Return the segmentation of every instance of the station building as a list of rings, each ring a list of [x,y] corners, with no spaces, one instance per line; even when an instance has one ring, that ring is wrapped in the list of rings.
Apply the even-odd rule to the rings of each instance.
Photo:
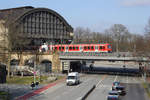
[[[73,30],[72,26],[68,24],[68,23],[61,15],[54,11],[50,9],[46,8],[35,8],[31,6],[27,6],[23,7],[14,8],[6,9],[1,9],[0,12],[0,62],[4,62],[5,63],[8,57],[4,54],[8,54],[7,50],[4,48],[8,48],[8,46],[9,40],[7,36],[9,31],[10,31],[9,25],[16,25],[17,28],[14,29],[16,29],[13,34],[14,34],[14,36],[17,31],[20,35],[21,36],[30,41],[26,46],[29,48],[30,48],[33,46],[39,47],[40,46],[44,43],[51,44],[69,44],[72,42],[73,38]],[[48,57],[43,55],[41,62],[42,63],[45,61],[49,61],[51,65],[51,62],[57,62],[50,59],[53,57],[48,58],[44,58],[44,57]],[[28,57],[30,54],[28,55],[24,55],[24,57],[26,57],[23,62],[25,62],[25,60],[29,60],[33,58],[34,58],[35,55]],[[18,60],[18,58],[12,56],[11,60]]]
[[[72,42],[73,36],[73,28],[68,23],[61,15],[54,11],[50,9],[46,8],[35,8],[31,6],[24,6],[26,7],[21,7],[8,9],[4,9],[0,10],[0,36],[10,30],[8,28],[3,26],[2,24],[6,22],[6,20],[9,20],[10,23],[17,23],[17,24],[19,27],[19,33],[23,36],[27,36],[26,38],[30,40],[32,42],[28,43],[31,45],[35,45],[38,46],[43,44],[41,43],[56,44],[69,44]],[[1,40],[2,40],[2,36],[0,39]]]

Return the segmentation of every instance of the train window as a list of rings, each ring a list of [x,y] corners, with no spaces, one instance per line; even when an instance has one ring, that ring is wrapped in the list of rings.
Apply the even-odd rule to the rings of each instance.
[[[111,47],[112,46],[108,45],[108,48],[111,49]]]
[[[105,46],[103,46],[103,49],[105,49]]]
[[[99,46],[99,49],[103,49],[103,47],[101,46]]]
[[[57,47],[55,47],[55,50],[57,50]]]
[[[54,50],[53,46],[52,49],[53,50]]]
[[[50,47],[48,47],[48,50],[50,50]]]
[[[76,47],[76,50],[80,49],[78,48],[80,47]]]
[[[73,50],[75,50],[75,47],[73,47]]]
[[[61,50],[61,47],[59,47],[59,50]]]
[[[72,50],[72,47],[69,47],[69,50]]]
[[[91,46],[91,49],[94,50],[94,46]]]
[[[88,46],[88,50],[90,50],[90,46]]]
[[[85,51],[87,49],[85,45],[84,48]]]
[[[64,47],[62,47],[62,50],[64,50]]]

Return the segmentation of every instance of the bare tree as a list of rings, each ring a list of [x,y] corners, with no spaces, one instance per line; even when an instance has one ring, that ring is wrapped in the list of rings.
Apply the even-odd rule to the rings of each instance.
[[[125,38],[126,35],[129,34],[128,30],[124,25],[120,24],[115,24],[109,29],[111,30],[109,30],[112,35],[112,37],[116,42],[116,51],[119,52],[120,48],[120,46],[119,46],[123,38]]]
[[[82,38],[84,34],[84,29],[81,27],[77,27],[74,32],[75,36],[74,37],[74,44],[76,44],[77,42],[77,44],[82,42]]]
[[[150,20],[149,18],[148,23],[145,28],[145,35],[144,33],[145,39],[145,45],[146,43],[145,47],[147,53],[148,52],[150,51],[150,44],[149,46],[150,42]]]

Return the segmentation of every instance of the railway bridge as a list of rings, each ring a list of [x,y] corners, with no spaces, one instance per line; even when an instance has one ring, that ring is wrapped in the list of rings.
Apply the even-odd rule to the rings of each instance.
[[[69,53],[55,52],[51,52],[37,53],[39,54],[32,52],[24,52],[21,54],[13,53],[11,57],[11,60],[18,59],[20,59],[20,64],[23,65],[24,65],[26,61],[33,60],[37,62],[37,64],[39,64],[45,61],[49,61],[51,63],[52,67],[52,71],[66,71],[70,70],[70,66],[76,67],[77,69],[80,68],[81,64],[83,64],[85,60],[86,61],[98,61],[113,62],[117,61],[130,62],[149,62],[150,60],[146,57],[134,57],[130,54],[122,54],[118,56],[116,53],[74,53],[76,52]]]
[[[136,62],[137,66],[139,62],[150,62],[150,59],[147,57],[136,57],[132,55],[132,53],[125,52],[123,53],[124,52],[120,53],[97,53],[91,52],[93,53],[89,52],[91,53],[84,52],[80,53],[71,52],[73,53],[61,53],[59,54],[59,58],[62,64],[62,69],[64,70],[68,70],[73,67],[77,67],[78,69],[78,65],[83,64],[85,63],[83,62],[90,62],[88,61],[92,62],[97,61],[106,63],[109,62],[123,62],[122,64],[130,62],[130,63],[134,63],[135,64]],[[75,66],[74,64],[75,62]]]

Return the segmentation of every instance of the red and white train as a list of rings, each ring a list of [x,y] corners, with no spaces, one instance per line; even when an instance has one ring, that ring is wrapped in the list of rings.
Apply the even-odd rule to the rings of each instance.
[[[66,44],[52,45],[48,45],[46,48],[46,45],[42,45],[40,48],[41,52],[44,48],[46,50],[44,51],[51,50],[55,50],[63,52],[109,52],[107,53],[112,52],[112,48],[110,44],[106,43],[107,44]]]

